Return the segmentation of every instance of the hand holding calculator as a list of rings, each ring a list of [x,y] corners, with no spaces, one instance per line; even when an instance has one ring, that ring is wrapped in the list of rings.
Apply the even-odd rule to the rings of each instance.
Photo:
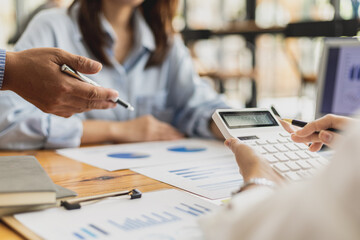
[[[218,127],[225,138],[237,138],[253,148],[265,157],[269,163],[276,171],[287,179],[297,181],[313,175],[317,169],[321,168],[328,163],[328,160],[320,156],[318,153],[310,152],[307,145],[300,143],[295,143],[290,139],[290,134],[283,129],[281,125],[272,112],[266,109],[259,109],[243,109],[239,110],[223,109],[216,110],[212,117]]]

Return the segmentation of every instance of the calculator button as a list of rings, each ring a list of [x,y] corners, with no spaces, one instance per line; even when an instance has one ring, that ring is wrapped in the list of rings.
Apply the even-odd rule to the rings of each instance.
[[[302,169],[306,170],[311,168],[311,165],[305,161],[303,160],[299,160],[301,161],[297,161],[296,164],[298,164]]]
[[[317,169],[322,168],[322,165],[315,159],[311,159],[306,161],[312,166]]]
[[[320,157],[318,153],[310,152],[311,151],[306,151],[306,155],[307,154],[312,158],[316,158]]]
[[[285,176],[289,179],[295,181],[301,180],[301,177],[295,172],[287,172],[289,173],[285,173]]]
[[[274,168],[279,171],[281,172],[285,172],[289,171],[289,168],[284,164],[282,163],[278,163],[274,165]]]
[[[259,145],[266,145],[267,144],[266,141],[262,140],[258,140],[255,142]]]
[[[289,159],[285,154],[281,153],[278,153],[274,155],[279,161],[284,162],[288,161]]]
[[[263,148],[269,153],[276,153],[279,151],[276,149],[272,146],[264,146]]]
[[[299,156],[292,152],[287,152],[289,153],[285,153],[286,156],[292,160],[298,160],[299,158]]]
[[[246,141],[245,144],[252,146],[257,146],[256,142],[254,141]]]
[[[293,151],[295,151],[299,149],[292,143],[288,143],[284,145],[290,150]]]
[[[313,176],[314,174],[311,170],[313,169],[310,169],[306,171],[307,175],[309,176]]]
[[[276,139],[268,139],[266,142],[270,144],[274,144],[278,143]]]
[[[269,163],[274,163],[278,162],[278,159],[271,155],[267,155],[265,158],[265,160],[266,158]]]
[[[293,140],[291,138],[287,138],[287,140],[289,143],[293,143]]]
[[[291,171],[296,171],[302,169],[298,166],[300,165],[298,165],[294,162],[289,162],[285,164],[290,168]]]
[[[306,176],[302,173],[305,173],[303,171],[299,171],[295,173],[299,175],[299,177],[303,178]]]
[[[316,159],[319,163],[325,166],[328,165],[329,162],[330,161],[324,158],[318,158],[320,159]]]
[[[306,178],[309,177],[310,174],[306,171],[302,170],[302,171],[295,172],[302,178]]]
[[[292,136],[288,133],[283,132],[278,134],[281,136],[284,137],[288,137]]]
[[[315,175],[317,173],[316,169],[312,168],[307,171],[312,175]]]
[[[297,155],[302,159],[309,159],[309,157],[305,152],[299,151],[301,152],[296,152]]]
[[[308,146],[306,144],[302,143],[294,143],[299,149],[303,150],[307,150],[308,148]]]
[[[288,142],[287,139],[283,138],[280,138],[276,140],[280,143],[287,143]]]
[[[254,147],[255,150],[261,154],[265,154],[268,152],[262,147]]]
[[[285,152],[289,150],[284,146],[279,144],[278,144],[274,146],[277,150],[281,152]]]

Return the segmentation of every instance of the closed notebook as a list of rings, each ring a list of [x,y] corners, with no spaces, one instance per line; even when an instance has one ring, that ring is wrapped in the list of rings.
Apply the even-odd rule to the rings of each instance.
[[[73,191],[55,184],[54,184],[56,192],[56,197],[57,201],[56,203],[46,204],[29,205],[25,205],[6,207],[0,207],[0,217],[3,217],[8,215],[12,215],[16,213],[26,212],[37,211],[49,208],[54,207],[60,206],[61,200],[68,199],[77,196],[77,193]]]
[[[44,170],[35,157],[31,156],[11,156],[7,157],[0,157],[0,207],[9,207],[44,204],[54,204],[56,201],[56,191],[53,182]]]

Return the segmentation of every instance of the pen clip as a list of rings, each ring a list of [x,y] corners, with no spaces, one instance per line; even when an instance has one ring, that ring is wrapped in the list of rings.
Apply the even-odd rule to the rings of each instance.
[[[65,64],[64,63],[61,67],[61,71],[66,73],[73,77],[78,79],[82,81],[84,80],[75,72],[75,71]]]
[[[115,197],[129,195],[131,200],[132,199],[137,199],[142,197],[142,193],[138,190],[134,189],[130,191],[126,191],[116,192],[104,194],[92,196],[80,198],[70,200],[62,201],[61,202],[60,206],[61,206],[68,210],[80,209],[81,207],[81,203],[92,201],[99,200],[110,197]]]

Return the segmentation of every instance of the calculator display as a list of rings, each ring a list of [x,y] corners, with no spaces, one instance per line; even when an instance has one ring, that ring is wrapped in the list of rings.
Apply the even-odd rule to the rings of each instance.
[[[279,126],[278,125],[276,121],[273,117],[270,112],[266,111],[256,111],[254,112],[221,112],[220,114],[222,118],[226,124],[229,129],[244,128],[265,127]]]

